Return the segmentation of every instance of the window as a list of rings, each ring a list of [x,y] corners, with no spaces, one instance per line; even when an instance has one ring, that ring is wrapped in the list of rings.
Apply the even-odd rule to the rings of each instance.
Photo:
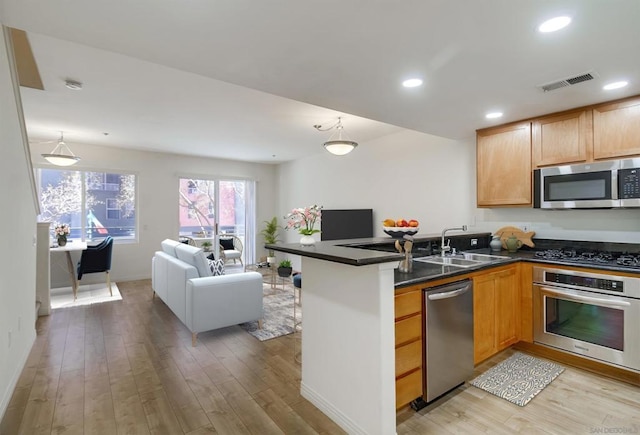
[[[211,180],[207,180],[189,179],[181,178],[179,191],[180,197],[180,234],[186,235],[190,235],[201,232],[213,232],[215,228],[215,182]]]
[[[115,198],[107,198],[106,201],[106,215],[107,219],[120,219],[120,208],[118,205],[117,199]]]
[[[68,223],[71,227],[71,238],[90,240],[110,235],[116,239],[135,239],[136,233],[135,207],[136,201],[136,176],[131,174],[91,172],[42,168],[37,170],[38,185],[41,208],[40,220],[56,223]]]

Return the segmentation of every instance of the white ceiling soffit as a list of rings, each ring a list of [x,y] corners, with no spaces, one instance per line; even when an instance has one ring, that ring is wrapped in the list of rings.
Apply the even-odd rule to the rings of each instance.
[[[336,114],[344,113],[450,138],[472,138],[478,128],[628,96],[640,94],[640,38],[640,0],[566,0],[562,1],[448,0],[364,1],[348,0],[306,1],[291,0],[269,1],[147,0],[102,2],[82,0],[4,0],[6,25],[132,57],[192,74],[180,74],[187,89],[193,81],[205,87],[206,77],[327,108]],[[597,71],[601,77],[552,92],[541,92],[537,86],[582,71]],[[535,30],[539,22],[558,14],[572,15],[572,25],[558,32],[542,35]],[[278,116],[277,104],[267,120],[247,117],[243,125],[259,131]],[[607,93],[601,90],[603,83],[623,78],[629,80],[627,88]],[[401,81],[414,75],[425,79],[422,88],[402,89]],[[78,71],[68,68],[68,76],[90,84],[84,76],[92,66],[86,64]],[[484,120],[484,112],[498,108],[506,115],[498,121]],[[132,71],[113,65],[114,80],[122,81]],[[149,76],[139,86],[169,86]],[[362,141],[345,118],[345,129],[353,139]],[[298,128],[302,128],[327,121],[314,119]],[[184,101],[172,111],[189,110]],[[208,124],[217,122],[217,116],[209,116]],[[131,96],[122,95],[123,105]],[[235,137],[237,130],[227,134]]]
[[[331,132],[320,133],[313,128],[313,124],[329,122],[343,116],[346,132],[362,141],[400,131],[397,127],[300,102],[122,55],[41,35],[30,33],[30,39],[45,85],[45,91],[22,88],[21,92],[29,136],[32,141],[53,139],[62,129],[69,143],[84,143],[239,160],[274,163],[291,160],[307,155],[325,152],[322,145]],[[82,91],[68,90],[65,84],[66,79],[82,81]]]

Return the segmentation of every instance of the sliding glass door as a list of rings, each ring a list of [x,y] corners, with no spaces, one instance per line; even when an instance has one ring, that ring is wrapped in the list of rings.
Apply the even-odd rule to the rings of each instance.
[[[179,212],[180,235],[198,239],[207,238],[213,238],[217,226],[219,237],[230,236],[237,236],[244,247],[243,252],[243,263],[248,264],[254,262],[255,242],[255,198],[252,192],[256,190],[252,187],[255,182],[248,180],[227,180],[186,178],[180,178],[179,197],[180,195]]]

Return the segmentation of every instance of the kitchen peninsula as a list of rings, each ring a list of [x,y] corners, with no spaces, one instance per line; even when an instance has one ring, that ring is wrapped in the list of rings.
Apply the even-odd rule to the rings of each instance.
[[[598,293],[607,293],[607,285],[624,281],[626,292],[615,291],[614,297],[629,297],[621,305],[632,309],[626,317],[624,331],[636,331],[638,323],[636,283],[640,278],[640,244],[537,239],[535,249],[524,248],[514,254],[502,250],[498,256],[488,256],[489,233],[451,236],[451,244],[467,262],[463,267],[447,266],[452,258],[433,256],[441,243],[439,236],[425,236],[414,239],[414,257],[432,256],[424,261],[414,261],[412,273],[400,273],[396,267],[404,256],[395,251],[393,239],[385,238],[322,242],[308,248],[295,244],[266,246],[271,249],[301,256],[305,283],[301,394],[350,433],[393,433],[395,426],[395,410],[424,393],[421,376],[427,368],[422,366],[421,334],[423,317],[422,289],[470,278],[474,283],[474,364],[479,363],[512,345],[533,353],[640,386],[640,362],[635,339],[627,335],[618,338],[627,344],[624,359],[616,352],[599,356],[583,355],[570,348],[558,350],[543,345],[539,336],[534,343],[534,318],[540,318],[539,299],[535,292],[536,284],[542,281],[541,271],[549,271],[552,277],[578,277],[575,285],[582,282],[580,277],[598,278],[583,282],[598,284]],[[481,262],[481,258],[491,257],[491,261]]]
[[[307,248],[297,244],[267,244],[266,248],[301,256],[304,278],[301,394],[348,432],[367,434],[392,434],[396,431],[394,290],[399,281],[403,283],[403,275],[395,270],[403,255],[391,250],[377,250],[394,246],[391,238],[376,238],[341,241],[321,242]],[[420,273],[406,274],[416,281],[432,278],[454,272],[452,267],[431,265],[429,276],[419,277]],[[488,232],[477,236],[488,243]],[[435,240],[440,238],[434,234],[431,239]]]

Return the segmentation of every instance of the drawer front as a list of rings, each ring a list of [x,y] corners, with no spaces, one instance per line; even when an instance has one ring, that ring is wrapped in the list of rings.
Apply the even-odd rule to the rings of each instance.
[[[413,314],[422,312],[422,291],[415,291],[413,292],[407,293],[395,296],[395,317],[396,319]]]
[[[416,371],[406,376],[396,380],[396,408],[398,409],[408,404],[413,400],[423,395],[423,383],[422,370],[416,370]]]
[[[395,341],[397,347],[411,341],[421,340],[422,336],[422,317],[420,314],[395,322]]]
[[[406,373],[414,369],[422,366],[422,341],[416,341],[400,347],[396,349],[396,356],[395,373],[396,377]]]

